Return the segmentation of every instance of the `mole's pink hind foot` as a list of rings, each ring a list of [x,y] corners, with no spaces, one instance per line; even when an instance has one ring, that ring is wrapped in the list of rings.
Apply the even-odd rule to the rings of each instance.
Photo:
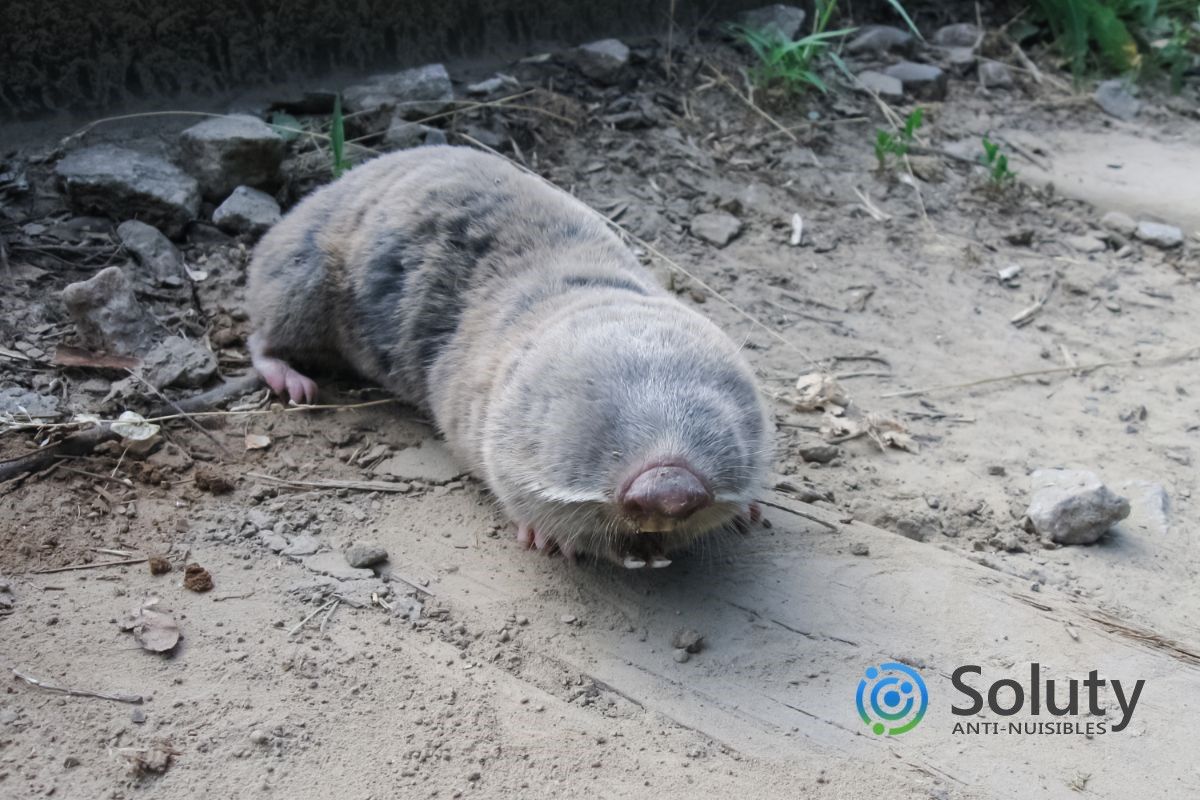
[[[528,550],[536,549],[550,555],[558,551],[570,562],[575,563],[575,550],[571,545],[558,543],[552,538],[535,529],[528,524],[517,523],[516,539],[518,543]]]
[[[286,398],[297,404],[311,404],[316,400],[318,387],[313,380],[297,371],[284,360],[264,354],[260,338],[256,334],[251,336],[249,344],[254,368],[273,391],[278,395]]]

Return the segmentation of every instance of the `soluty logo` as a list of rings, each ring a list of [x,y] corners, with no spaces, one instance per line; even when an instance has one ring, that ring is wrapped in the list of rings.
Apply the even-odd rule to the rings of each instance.
[[[865,677],[857,684],[856,703],[859,716],[877,735],[898,735],[913,729],[923,718],[928,706],[928,692],[924,681],[916,670],[902,663],[886,662],[877,667],[873,666],[866,668]]]

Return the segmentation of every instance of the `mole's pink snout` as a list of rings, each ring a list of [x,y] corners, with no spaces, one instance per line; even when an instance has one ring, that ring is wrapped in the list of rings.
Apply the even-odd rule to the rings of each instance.
[[[634,478],[625,489],[619,499],[621,507],[626,514],[638,521],[640,530],[644,532],[664,532],[672,530],[677,522],[682,521],[698,510],[708,507],[713,501],[712,495],[700,479],[688,468],[677,466],[659,466],[646,469]]]

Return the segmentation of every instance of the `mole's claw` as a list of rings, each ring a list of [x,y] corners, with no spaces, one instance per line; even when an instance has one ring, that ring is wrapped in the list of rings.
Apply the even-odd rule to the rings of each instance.
[[[626,555],[623,559],[622,563],[625,568],[630,569],[638,569],[643,568],[647,565],[645,561],[633,555]]]
[[[650,567],[655,569],[662,568],[669,566],[672,562],[671,560],[662,555],[656,555],[651,557],[649,564]]]
[[[760,504],[757,502],[751,502],[748,506],[748,517],[751,522],[758,522],[762,517],[762,512]]]
[[[529,549],[533,544],[533,529],[529,525],[522,523],[518,523],[516,534],[516,541],[526,549]]]

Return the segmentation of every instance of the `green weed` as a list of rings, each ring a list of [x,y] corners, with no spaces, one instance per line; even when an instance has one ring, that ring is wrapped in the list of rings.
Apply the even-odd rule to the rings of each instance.
[[[1016,174],[1009,169],[1007,156],[1000,151],[1000,146],[983,136],[982,143],[984,152],[980,159],[989,172],[989,179],[992,186],[1001,188],[1015,180]]]
[[[757,30],[738,25],[730,25],[725,28],[734,38],[748,46],[758,59],[758,64],[751,74],[755,84],[763,88],[780,87],[789,92],[802,93],[812,86],[825,93],[829,89],[816,70],[820,57],[831,51],[831,44],[856,30],[852,28],[829,30],[828,26],[837,7],[837,0],[817,0],[811,33],[797,40],[790,40],[776,29]]]
[[[332,155],[331,171],[335,180],[351,167],[350,163],[345,157],[345,139],[344,118],[339,94],[335,99],[334,107],[331,122],[331,129],[330,140]]]
[[[890,159],[898,160],[907,154],[910,146],[914,141],[916,132],[920,129],[923,122],[923,109],[918,107],[908,114],[903,128],[895,133],[883,130],[877,130],[874,146],[875,155],[878,161],[878,167],[881,172],[886,170]]]

